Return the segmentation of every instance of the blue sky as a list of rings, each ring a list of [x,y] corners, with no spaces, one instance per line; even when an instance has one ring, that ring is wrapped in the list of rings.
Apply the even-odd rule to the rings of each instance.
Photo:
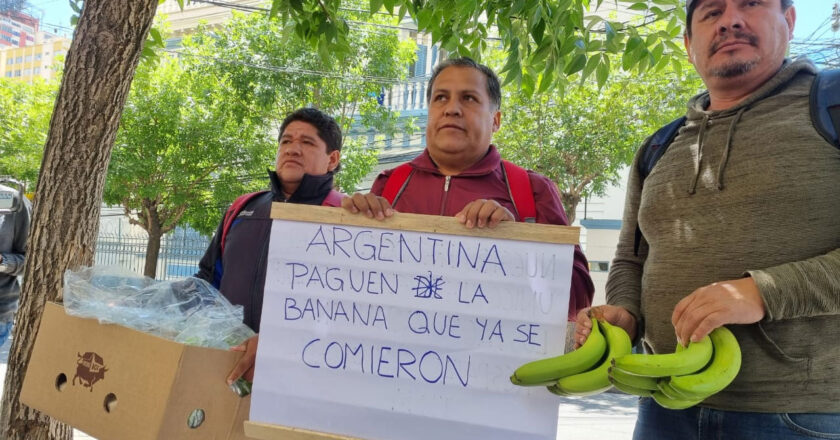
[[[798,12],[795,30],[795,39],[805,39],[819,26],[824,23],[832,11],[835,0],[795,0],[794,5],[798,7]],[[36,14],[43,12],[44,30],[53,31],[54,26],[70,27],[69,21],[72,11],[67,0],[30,0],[34,6]],[[825,37],[832,36],[840,39],[840,34],[833,34],[829,32]],[[67,29],[57,28],[58,33],[67,32]]]

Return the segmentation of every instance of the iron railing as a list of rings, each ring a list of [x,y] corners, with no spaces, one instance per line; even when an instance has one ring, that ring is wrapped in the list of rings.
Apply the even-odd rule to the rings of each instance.
[[[170,280],[182,278],[195,274],[198,270],[198,263],[206,250],[210,239],[194,232],[180,229],[161,237],[161,247],[157,263],[157,280]],[[96,246],[95,261],[96,265],[119,265],[141,275],[144,270],[148,236],[141,234],[104,233],[99,235]]]

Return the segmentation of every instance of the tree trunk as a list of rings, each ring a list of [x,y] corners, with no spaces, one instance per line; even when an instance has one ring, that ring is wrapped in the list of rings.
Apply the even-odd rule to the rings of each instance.
[[[156,276],[156,270],[159,254],[162,234],[160,222],[156,211],[153,211],[150,216],[149,221],[147,248],[145,259],[144,275],[154,279]]]
[[[568,221],[570,225],[575,221],[576,217],[576,208],[581,200],[581,195],[563,191],[561,191],[561,200],[565,209]]]
[[[73,435],[71,428],[21,404],[19,400],[24,374],[27,369],[45,301],[61,299],[64,270],[92,264],[105,175],[122,111],[144,42],[159,0],[86,0],[66,61],[64,75],[54,109],[37,187],[19,310],[17,314],[12,347],[10,351],[0,414],[0,438],[10,440],[70,439]]]

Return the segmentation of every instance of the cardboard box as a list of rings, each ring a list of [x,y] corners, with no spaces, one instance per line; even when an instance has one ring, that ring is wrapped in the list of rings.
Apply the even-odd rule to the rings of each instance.
[[[245,440],[243,424],[249,414],[250,396],[242,399],[228,387],[224,379],[242,353],[184,345],[117,325],[104,325],[93,319],[83,319],[66,315],[62,305],[47,302],[21,393],[21,401],[100,440],[193,439]],[[192,429],[188,424],[200,422]]]

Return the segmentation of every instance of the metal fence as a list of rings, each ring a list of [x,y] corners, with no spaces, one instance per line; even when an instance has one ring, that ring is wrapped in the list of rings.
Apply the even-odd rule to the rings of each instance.
[[[172,280],[194,275],[198,270],[198,262],[206,250],[210,239],[200,235],[193,231],[179,229],[162,237],[161,242],[161,247],[157,264],[157,280]],[[96,265],[118,265],[140,274],[144,271],[148,236],[141,234],[104,233],[99,235],[96,245],[95,260]]]

